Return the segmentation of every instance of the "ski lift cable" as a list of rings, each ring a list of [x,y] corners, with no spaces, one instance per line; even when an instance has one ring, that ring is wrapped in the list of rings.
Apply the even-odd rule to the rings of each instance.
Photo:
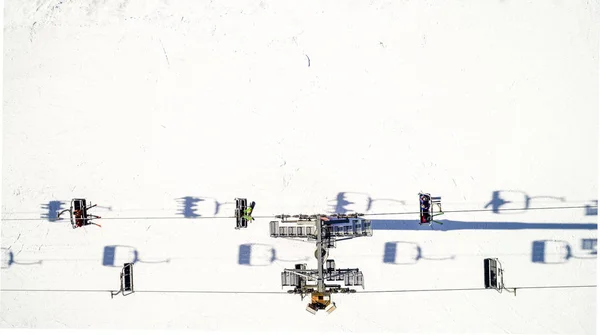
[[[371,293],[369,294],[378,293],[398,293],[421,292],[444,291],[473,291],[490,290],[485,288],[441,288],[437,289],[416,289],[394,290],[382,290],[362,291],[358,291],[355,293]],[[529,290],[538,289],[558,289],[581,288],[593,288],[598,286],[596,285],[560,285],[556,286],[533,286],[511,287],[504,287],[507,289]]]
[[[216,290],[135,290],[135,293],[179,294],[262,294],[285,295],[291,294],[284,291],[238,291]],[[445,292],[460,291],[484,291],[489,289],[479,287],[473,288],[466,287],[464,288],[435,288],[411,289],[368,290],[355,292],[352,294],[368,294],[391,293]],[[102,289],[46,289],[40,288],[36,289],[20,288],[2,288],[0,291],[5,292],[12,292],[31,293],[35,292],[78,293],[101,293],[114,292],[114,290]],[[568,289],[595,288],[598,286],[597,285],[560,285],[538,286],[524,286],[506,287],[507,289],[528,290],[553,289]]]
[[[544,210],[554,210],[590,208],[597,208],[597,205],[584,205],[582,206],[564,206],[542,207],[520,208],[494,209],[470,209],[444,210],[443,213],[457,213],[480,212],[496,212],[519,211]],[[176,216],[150,216],[146,217],[142,216],[136,217],[106,217],[81,219],[84,220],[176,220],[187,219],[185,220],[196,219],[235,219],[235,216],[198,216],[194,217]],[[417,215],[421,213],[418,211],[413,211],[409,212],[398,212],[376,213],[361,213],[361,217],[377,216],[406,215]],[[46,221],[51,220],[56,221],[69,220],[66,218],[52,218],[2,218],[1,221]],[[276,216],[281,214],[274,215],[254,216],[254,218],[276,218]],[[336,215],[332,213],[325,213],[322,215]]]

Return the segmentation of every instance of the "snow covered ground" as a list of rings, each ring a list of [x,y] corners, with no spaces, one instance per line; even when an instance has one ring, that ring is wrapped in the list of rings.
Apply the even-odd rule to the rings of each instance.
[[[596,285],[598,170],[598,3],[590,2],[447,1],[351,1],[255,1],[225,5],[210,1],[8,1],[4,9],[4,59],[0,327],[38,328],[151,329],[184,328],[220,331],[322,331],[452,333],[552,333],[591,334],[596,332],[596,287],[521,289],[515,295],[487,290],[444,290],[483,288],[483,258],[499,257],[505,269],[505,284],[510,287]],[[279,273],[299,261],[314,267],[313,244],[269,238],[268,219],[258,218],[247,230],[234,230],[234,220],[202,218],[231,215],[235,196],[257,201],[255,216],[339,211],[372,213],[416,211],[420,190],[441,196],[446,211],[491,209],[487,212],[447,212],[441,226],[419,227],[416,215],[374,216],[374,236],[342,242],[329,253],[339,267],[357,267],[365,274],[365,293],[333,296],[338,308],[333,314],[308,314],[299,296],[255,292],[282,292]],[[84,197],[100,205],[92,213],[105,217],[99,225],[76,229],[53,217],[75,197]],[[135,294],[110,298],[109,291],[118,289],[121,263],[134,260]],[[550,210],[502,211],[507,208],[573,207]],[[185,196],[197,205],[182,211]]]

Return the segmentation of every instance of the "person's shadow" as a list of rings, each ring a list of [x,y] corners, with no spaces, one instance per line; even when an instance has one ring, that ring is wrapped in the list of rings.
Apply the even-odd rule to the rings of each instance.
[[[545,196],[537,196],[529,197],[525,192],[513,190],[497,190],[492,192],[492,199],[484,207],[486,210],[489,207],[491,207],[493,213],[499,214],[504,209],[505,205],[514,203],[516,207],[508,207],[513,213],[516,211],[525,211],[529,209],[533,199],[549,199],[556,200],[560,202],[565,202],[565,197]],[[513,200],[506,200],[505,197],[508,197]]]
[[[333,203],[330,207],[333,213],[340,214],[344,214],[352,212],[368,212],[372,209],[374,204],[380,204],[376,207],[384,207],[397,209],[401,205],[405,205],[405,201],[395,199],[381,198],[372,198],[369,194],[361,192],[339,192],[333,201]]]
[[[335,213],[344,214],[348,212],[349,211],[345,208],[348,206],[354,204],[354,202],[348,201],[346,197],[346,192],[339,192],[336,196],[335,203],[333,206],[333,212]]]
[[[57,218],[59,212],[65,209],[64,207],[65,203],[61,201],[53,200],[54,201],[50,201],[46,204],[42,204],[41,207],[43,212],[41,216],[42,219],[45,219],[50,221],[53,222],[58,220],[58,216]]]
[[[178,198],[179,202],[180,209],[179,210],[178,215],[182,215],[186,218],[196,218],[201,216],[200,214],[196,213],[197,209],[198,202],[204,201],[203,199],[189,196],[184,196],[186,197]]]

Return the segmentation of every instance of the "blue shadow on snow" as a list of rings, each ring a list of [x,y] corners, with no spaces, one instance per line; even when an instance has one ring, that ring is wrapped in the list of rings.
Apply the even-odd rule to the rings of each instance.
[[[551,264],[561,264],[565,263],[571,259],[596,259],[596,245],[597,239],[582,239],[582,250],[586,251],[585,255],[575,255],[572,247],[567,241],[559,240],[538,240],[532,242],[532,257],[531,261],[534,263]]]
[[[214,202],[214,212],[210,214],[217,216],[216,215],[220,212],[222,206],[228,204],[236,204],[233,202],[220,202],[216,199],[211,197],[199,197],[200,201],[209,201]]]
[[[196,207],[198,202],[204,201],[204,199],[192,197],[190,196],[186,196],[182,198],[181,198],[176,199],[179,200],[179,204],[181,207],[178,213],[176,214],[182,215],[186,218],[195,218],[200,217],[200,214],[196,213],[197,209]]]
[[[384,255],[383,262],[387,264],[405,265],[416,264],[420,260],[453,260],[455,256],[439,257],[425,257],[420,246],[416,243],[403,241],[391,241],[384,244]],[[398,252],[399,247],[405,255],[399,255]]]
[[[589,254],[596,255],[597,253],[597,239],[593,238],[595,239],[582,239],[582,250],[588,251],[591,253]]]
[[[13,264],[22,265],[31,265],[42,264],[42,260],[37,261],[23,262],[15,261],[14,253],[10,250],[7,248],[1,248],[2,260],[2,264],[1,268],[3,269],[7,269],[13,265]]]
[[[241,244],[239,248],[238,265],[247,265],[251,266],[262,265],[269,265],[273,263],[276,259],[276,251],[271,245],[251,243],[249,244]],[[256,256],[253,263],[253,249]],[[261,264],[257,264],[257,259]]]
[[[130,262],[135,264],[138,260],[138,251],[134,247],[121,245],[110,245],[104,247],[103,256],[103,261],[102,266],[119,267],[123,264],[115,264],[115,258],[117,249],[126,250],[130,251],[132,256]]]
[[[418,220],[383,220],[373,219],[372,224],[373,230],[395,230],[424,231],[432,231],[475,230],[597,230],[597,223],[532,223],[510,222],[474,222],[443,220],[438,220],[442,225],[434,223],[431,227],[427,225],[419,225]]]
[[[267,266],[272,264],[276,261],[285,262],[300,262],[307,261],[311,257],[307,257],[300,259],[288,259],[278,258],[276,249],[271,245],[256,243],[248,243],[239,245],[238,263],[239,265],[254,266]]]
[[[44,212],[41,216],[42,219],[46,219],[52,222],[56,221],[58,220],[57,216],[59,212],[65,209],[64,207],[65,203],[61,201],[53,200],[55,201],[50,201],[46,204],[42,204],[42,209]]]
[[[112,267],[120,267],[124,264],[116,264],[116,256],[118,251],[121,256],[124,254],[129,253],[128,259],[121,260],[124,263],[169,263],[171,259],[167,259],[158,261],[144,261],[139,258],[139,253],[137,249],[131,246],[121,245],[109,245],[104,247],[103,252],[103,258],[102,265]]]
[[[395,199],[381,198],[372,198],[369,194],[361,192],[339,192],[334,200],[332,205],[330,205],[331,211],[338,214],[345,214],[349,212],[366,212],[371,210],[374,203],[379,202],[383,202],[394,203],[402,205],[405,205],[405,201]],[[347,196],[353,196],[359,198],[355,200],[360,200],[360,203],[356,203],[349,200]],[[360,205],[359,208],[349,209],[348,206],[351,205]]]
[[[500,214],[506,204],[513,204],[517,206],[508,206],[512,210],[518,210],[525,211],[529,209],[533,199],[550,199],[562,202],[566,201],[564,197],[546,196],[534,196],[532,197],[522,191],[514,190],[497,190],[492,192],[492,199],[483,208],[487,208],[491,206],[493,213]],[[515,213],[515,211],[507,213]]]
[[[592,203],[594,204],[590,205],[586,205],[585,208],[585,215],[588,216],[597,216],[598,214],[598,200],[593,200]]]
[[[211,197],[198,197],[186,196],[184,197],[175,199],[179,201],[179,207],[178,215],[182,215],[186,218],[195,218],[203,216],[199,213],[197,207],[200,202],[204,202],[207,209],[214,205],[214,211],[209,214],[212,215],[218,215],[223,205],[234,204],[234,202],[220,202],[216,199]]]

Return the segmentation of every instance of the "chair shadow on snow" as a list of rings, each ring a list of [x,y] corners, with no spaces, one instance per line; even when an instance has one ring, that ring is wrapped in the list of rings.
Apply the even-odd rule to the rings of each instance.
[[[593,204],[587,204],[585,207],[585,215],[588,216],[597,216],[598,214],[598,200],[594,200],[590,202]]]
[[[443,225],[435,224],[431,226],[425,225],[420,225],[417,220],[388,220],[372,219],[372,224],[373,230],[398,230],[421,231],[443,231],[466,230],[597,230],[597,223],[533,223],[511,222],[490,222],[466,221],[438,220]]]
[[[215,216],[219,214],[222,209],[225,205],[234,204],[234,202],[221,202],[216,199],[212,197],[202,197],[186,196],[181,198],[177,198],[180,208],[176,215],[182,215],[186,218],[196,218],[200,217],[204,215],[211,216]]]
[[[15,260],[15,256],[11,249],[5,248],[1,248],[1,268],[3,269],[7,269],[16,264],[17,265],[38,265],[42,264],[42,260],[35,261],[23,262]]]
[[[344,214],[351,212],[368,212],[373,210],[373,207],[378,207],[379,211],[383,206],[389,211],[406,210],[406,202],[402,200],[382,198],[374,198],[367,193],[361,192],[338,192],[334,199],[329,200],[329,212]],[[562,203],[566,201],[566,197],[561,197],[545,195],[530,196],[525,192],[518,190],[496,190],[492,192],[492,198],[489,202],[485,204],[484,209],[490,208],[494,214],[516,214],[523,213],[531,208],[538,200],[549,200],[553,202]],[[586,215],[597,215],[597,199],[586,206]],[[379,204],[379,206],[374,205]]]
[[[567,200],[563,197],[547,196],[529,196],[526,192],[515,190],[497,190],[492,192],[492,199],[483,207],[486,209],[491,208],[493,213],[500,214],[516,214],[521,213],[529,209],[532,202],[536,199],[550,199],[559,202],[564,202]],[[501,212],[508,209],[510,209],[510,211]]]
[[[276,261],[289,262],[298,262],[307,261],[309,257],[298,259],[284,259],[278,258],[276,250],[272,245],[256,243],[249,243],[239,245],[238,262],[239,265],[256,266],[268,266],[272,264]]]
[[[197,204],[204,200],[202,199],[189,196],[185,196],[177,199],[181,208],[179,210],[178,215],[182,215],[186,218],[196,218],[202,216],[197,213]]]
[[[597,239],[581,239],[581,250],[575,252],[573,247],[567,241],[561,240],[538,240],[532,242],[532,257],[531,261],[534,263],[547,264],[562,264],[567,262],[571,259],[597,259],[597,251],[596,247],[597,243]]]
[[[144,260],[140,259],[138,250],[132,246],[120,245],[106,245],[103,250],[103,256],[102,265],[112,267],[120,267],[127,263],[169,263],[170,259],[169,258],[162,260],[152,261]]]
[[[41,214],[41,218],[53,222],[58,220],[58,213],[63,210],[67,208],[65,207],[66,203],[61,201],[56,200],[52,200],[45,204],[42,204],[41,206],[43,213]]]
[[[58,219],[58,214],[62,211],[70,208],[71,204],[70,202],[66,202],[57,200],[52,200],[45,204],[42,204],[41,207],[42,211],[41,218],[49,221],[54,222],[65,218]],[[112,206],[101,206],[97,205],[93,207],[96,209],[102,209],[112,211]]]
[[[345,214],[351,212],[367,212],[371,210],[375,204],[383,204],[389,206],[396,207],[400,205],[405,205],[405,201],[395,199],[381,198],[372,198],[369,194],[361,192],[339,192],[329,206],[331,213]]]
[[[417,243],[402,241],[391,241],[385,243],[383,262],[387,264],[404,265],[412,265],[421,260],[453,260],[456,256],[432,257],[423,256],[422,248]]]

